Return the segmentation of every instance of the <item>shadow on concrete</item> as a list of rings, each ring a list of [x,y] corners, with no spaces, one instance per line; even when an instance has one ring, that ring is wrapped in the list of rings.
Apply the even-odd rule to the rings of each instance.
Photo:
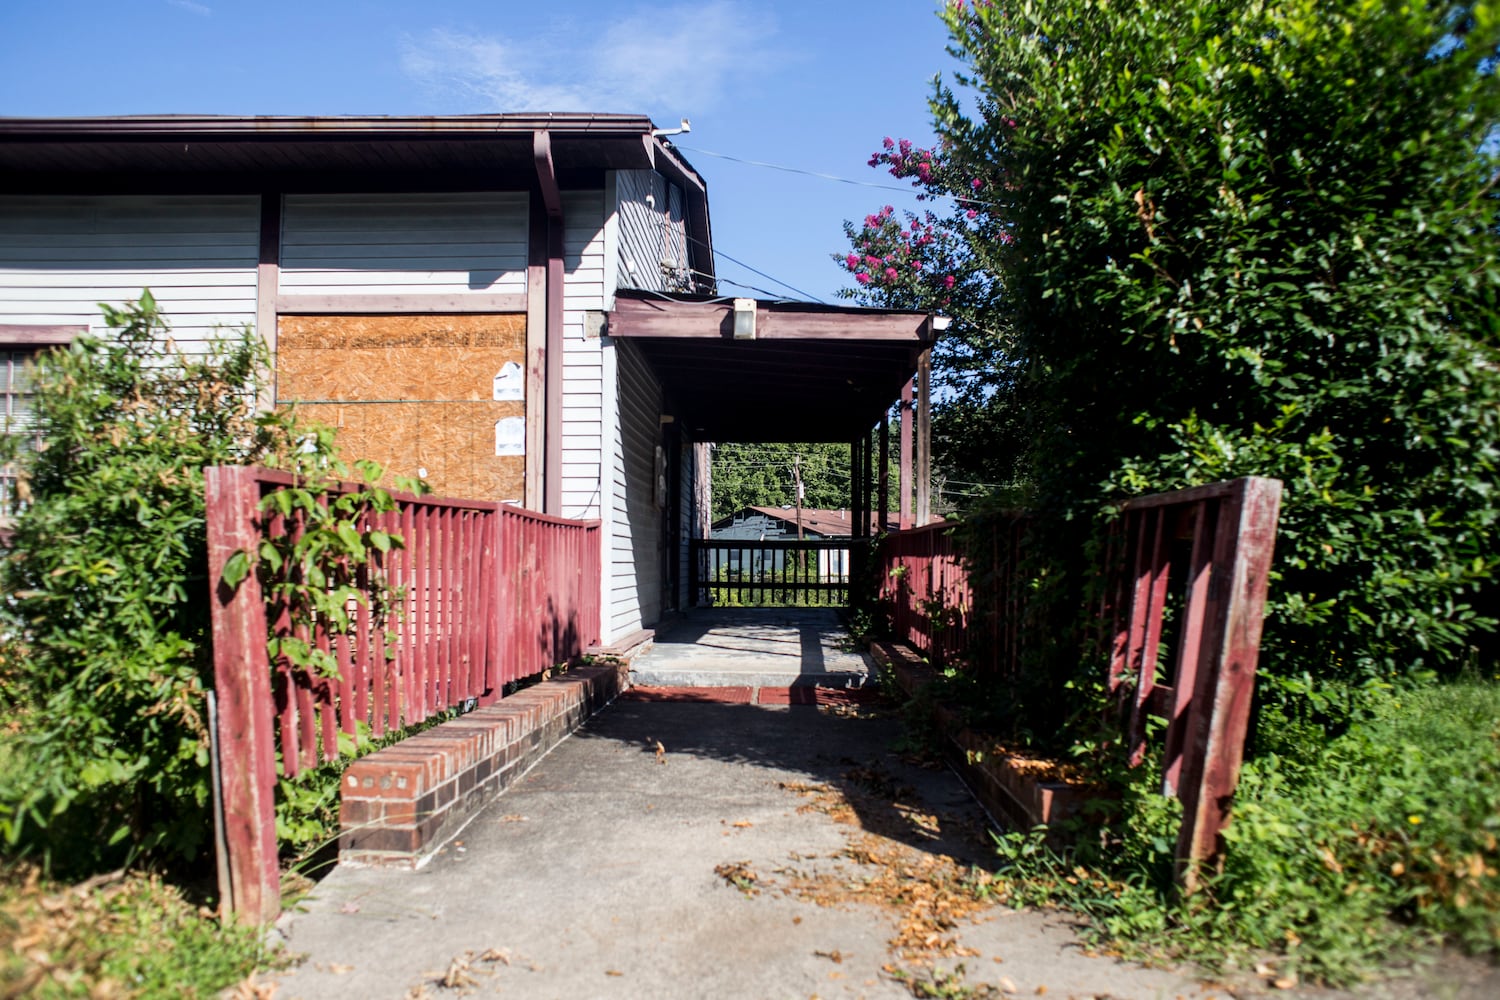
[[[789,806],[821,808],[845,801],[859,827],[929,853],[949,855],[963,864],[994,865],[994,852],[985,817],[949,768],[901,751],[902,725],[895,710],[881,705],[815,707],[637,700],[627,693],[573,736],[579,740],[615,742],[643,757],[656,758],[658,742],[665,752],[662,776],[667,777],[674,759],[691,758],[765,770],[769,779],[790,786]],[[815,791],[821,785],[835,796]]]
[[[870,675],[870,664],[865,654],[851,650],[839,609],[767,608],[695,608],[676,621],[658,629],[653,646],[631,663],[634,684],[650,686],[767,686],[784,687],[819,684],[837,688],[863,686]]]

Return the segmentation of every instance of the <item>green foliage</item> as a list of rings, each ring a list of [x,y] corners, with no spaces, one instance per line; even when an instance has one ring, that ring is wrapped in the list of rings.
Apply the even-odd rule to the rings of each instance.
[[[0,871],[0,995],[48,998],[79,997],[163,997],[210,998],[243,980],[274,955],[267,955],[259,930],[234,924],[222,925],[157,877],[140,874],[110,877],[71,887],[41,879],[35,869],[8,867]]]
[[[712,490],[712,519],[716,521],[733,514],[748,506],[795,506],[797,499],[793,469],[794,459],[800,455],[800,469],[804,490],[803,507],[818,509],[842,509],[849,505],[849,445],[833,443],[789,444],[779,443],[725,443],[714,446],[711,462]]]
[[[1031,475],[1042,500],[1084,514],[1102,499],[1253,474],[1280,477],[1287,485],[1262,662],[1273,673],[1355,677],[1461,664],[1473,634],[1495,627],[1474,596],[1491,576],[1500,434],[1500,370],[1496,366],[1496,201],[1487,195],[1495,167],[1478,150],[1500,116],[1500,91],[1479,63],[1493,53],[1499,28],[1490,9],[1302,1],[1289,3],[1028,3],[949,16],[957,47],[983,97],[981,117],[966,119],[947,92],[935,104],[953,150],[995,200],[985,215],[1014,238],[1010,244],[979,238],[1005,285],[1027,371],[1022,398],[1037,418]]]
[[[1017,467],[1036,517],[1027,546],[1031,614],[1052,634],[1081,634],[1085,563],[1097,547],[1096,518],[1117,498],[1252,474],[1281,478],[1286,487],[1260,664],[1263,674],[1362,681],[1432,670],[1454,674],[1475,644],[1493,643],[1500,414],[1496,160],[1500,97],[1493,70],[1500,25],[1490,5],[1292,2],[1021,0],[1007,5],[954,3],[945,8],[961,91],[939,86],[932,105],[941,142],[931,151],[890,143],[872,159],[931,195],[957,199],[945,226],[963,239],[960,266],[993,280],[947,288],[959,329],[986,330],[996,339],[989,404],[1019,415],[1027,450]],[[1061,641],[1042,675],[1067,676],[1074,644]],[[929,306],[941,305],[938,290],[906,281],[897,291]],[[1015,433],[999,429],[1000,452]]]
[[[345,637],[358,628],[358,608],[367,610],[371,629],[383,630],[386,655],[391,656],[397,634],[385,626],[403,605],[403,593],[389,585],[384,561],[390,552],[404,548],[403,538],[374,526],[372,515],[399,509],[391,494],[377,485],[383,473],[379,464],[363,460],[355,463],[366,486],[359,489],[337,488],[332,479],[319,475],[273,491],[262,500],[260,510],[279,519],[282,530],[268,534],[254,553],[236,552],[226,563],[223,580],[234,588],[254,569],[261,577],[269,622],[284,623],[269,636],[267,652],[270,660],[323,677],[338,677],[337,656],[308,638],[314,636]],[[332,455],[332,433],[319,431],[320,451]],[[425,493],[425,484],[403,480],[398,486]],[[347,476],[347,469],[334,459],[330,472]]]
[[[0,779],[0,829],[10,846],[42,851],[54,866],[81,869],[116,863],[130,853],[192,858],[208,839],[208,735],[202,698],[209,679],[209,630],[202,469],[205,465],[273,461],[293,450],[289,422],[257,414],[255,400],[264,366],[263,347],[249,332],[212,345],[203,357],[189,356],[174,348],[148,291],[126,309],[105,308],[105,321],[118,332],[114,340],[82,339],[44,357],[35,370],[36,448],[18,454],[22,508],[14,520],[15,550],[2,566],[7,636],[5,694],[14,707],[9,766]]]
[[[1012,833],[1000,839],[1002,870],[1014,903],[1062,903],[1089,916],[1097,933],[1137,955],[1168,955],[1216,965],[1245,964],[1260,954],[1277,956],[1280,971],[1343,985],[1386,963],[1396,954],[1443,937],[1476,954],[1500,954],[1500,699],[1495,683],[1467,681],[1398,693],[1369,690],[1358,696],[1366,715],[1330,743],[1316,730],[1286,738],[1287,755],[1266,752],[1246,765],[1237,794],[1225,868],[1193,897],[1179,898],[1171,889],[1172,859],[1179,809],[1175,801],[1153,794],[1160,774],[1140,773],[1129,781],[1117,824],[1101,839],[1092,837],[1071,853],[1048,849],[1039,834]]]

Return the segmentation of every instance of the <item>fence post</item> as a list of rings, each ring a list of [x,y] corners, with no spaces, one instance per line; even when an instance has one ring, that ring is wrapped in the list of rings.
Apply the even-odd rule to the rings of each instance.
[[[1220,502],[1211,578],[1190,720],[1187,725],[1182,786],[1183,818],[1177,845],[1177,881],[1184,891],[1191,892],[1197,887],[1202,869],[1220,855],[1223,830],[1229,821],[1232,795],[1238,780],[1249,719],[1282,484],[1274,479],[1247,477],[1234,482],[1234,491]]]
[[[218,738],[222,763],[221,781],[231,894],[230,907],[240,921],[251,925],[268,923],[280,913],[280,888],[274,811],[275,751],[270,668],[266,661],[267,619],[260,581],[252,571],[234,589],[221,582],[226,563],[238,550],[254,554],[260,541],[255,519],[260,492],[254,468],[210,467],[205,470],[209,577],[214,595],[211,603],[215,689],[218,705]]]

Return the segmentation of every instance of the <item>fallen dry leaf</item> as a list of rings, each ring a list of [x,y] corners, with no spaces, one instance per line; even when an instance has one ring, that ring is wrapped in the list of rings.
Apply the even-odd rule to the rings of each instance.
[[[839,950],[835,949],[830,951],[818,950],[814,952],[814,956],[827,958],[839,965],[844,961],[845,955]]]
[[[747,896],[753,896],[759,893],[758,883],[760,878],[754,871],[750,869],[748,861],[723,863],[715,867],[714,872],[725,881],[734,886]]]
[[[605,970],[605,975],[612,977],[623,977],[624,973],[618,970],[614,970]]]

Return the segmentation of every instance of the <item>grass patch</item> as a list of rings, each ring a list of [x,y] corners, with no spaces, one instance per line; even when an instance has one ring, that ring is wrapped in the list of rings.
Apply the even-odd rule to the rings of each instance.
[[[1500,692],[1495,683],[1468,681],[1399,692],[1372,692],[1362,718],[1336,739],[1264,755],[1247,763],[1238,789],[1224,870],[1188,900],[1177,897],[1170,880],[1179,806],[1152,793],[1157,776],[1141,773],[1128,789],[1121,817],[1105,839],[1064,853],[1048,849],[1035,833],[1001,837],[1002,872],[1013,902],[1064,906],[1086,915],[1099,939],[1135,958],[1191,959],[1212,968],[1247,968],[1266,961],[1282,980],[1348,985],[1441,940],[1492,959],[1500,952]]]
[[[72,886],[43,879],[35,867],[10,865],[0,868],[0,996],[73,997],[210,997],[248,977],[256,968],[274,960],[253,929],[222,925],[211,915],[184,898],[180,890],[154,875],[137,873],[103,876]]]

